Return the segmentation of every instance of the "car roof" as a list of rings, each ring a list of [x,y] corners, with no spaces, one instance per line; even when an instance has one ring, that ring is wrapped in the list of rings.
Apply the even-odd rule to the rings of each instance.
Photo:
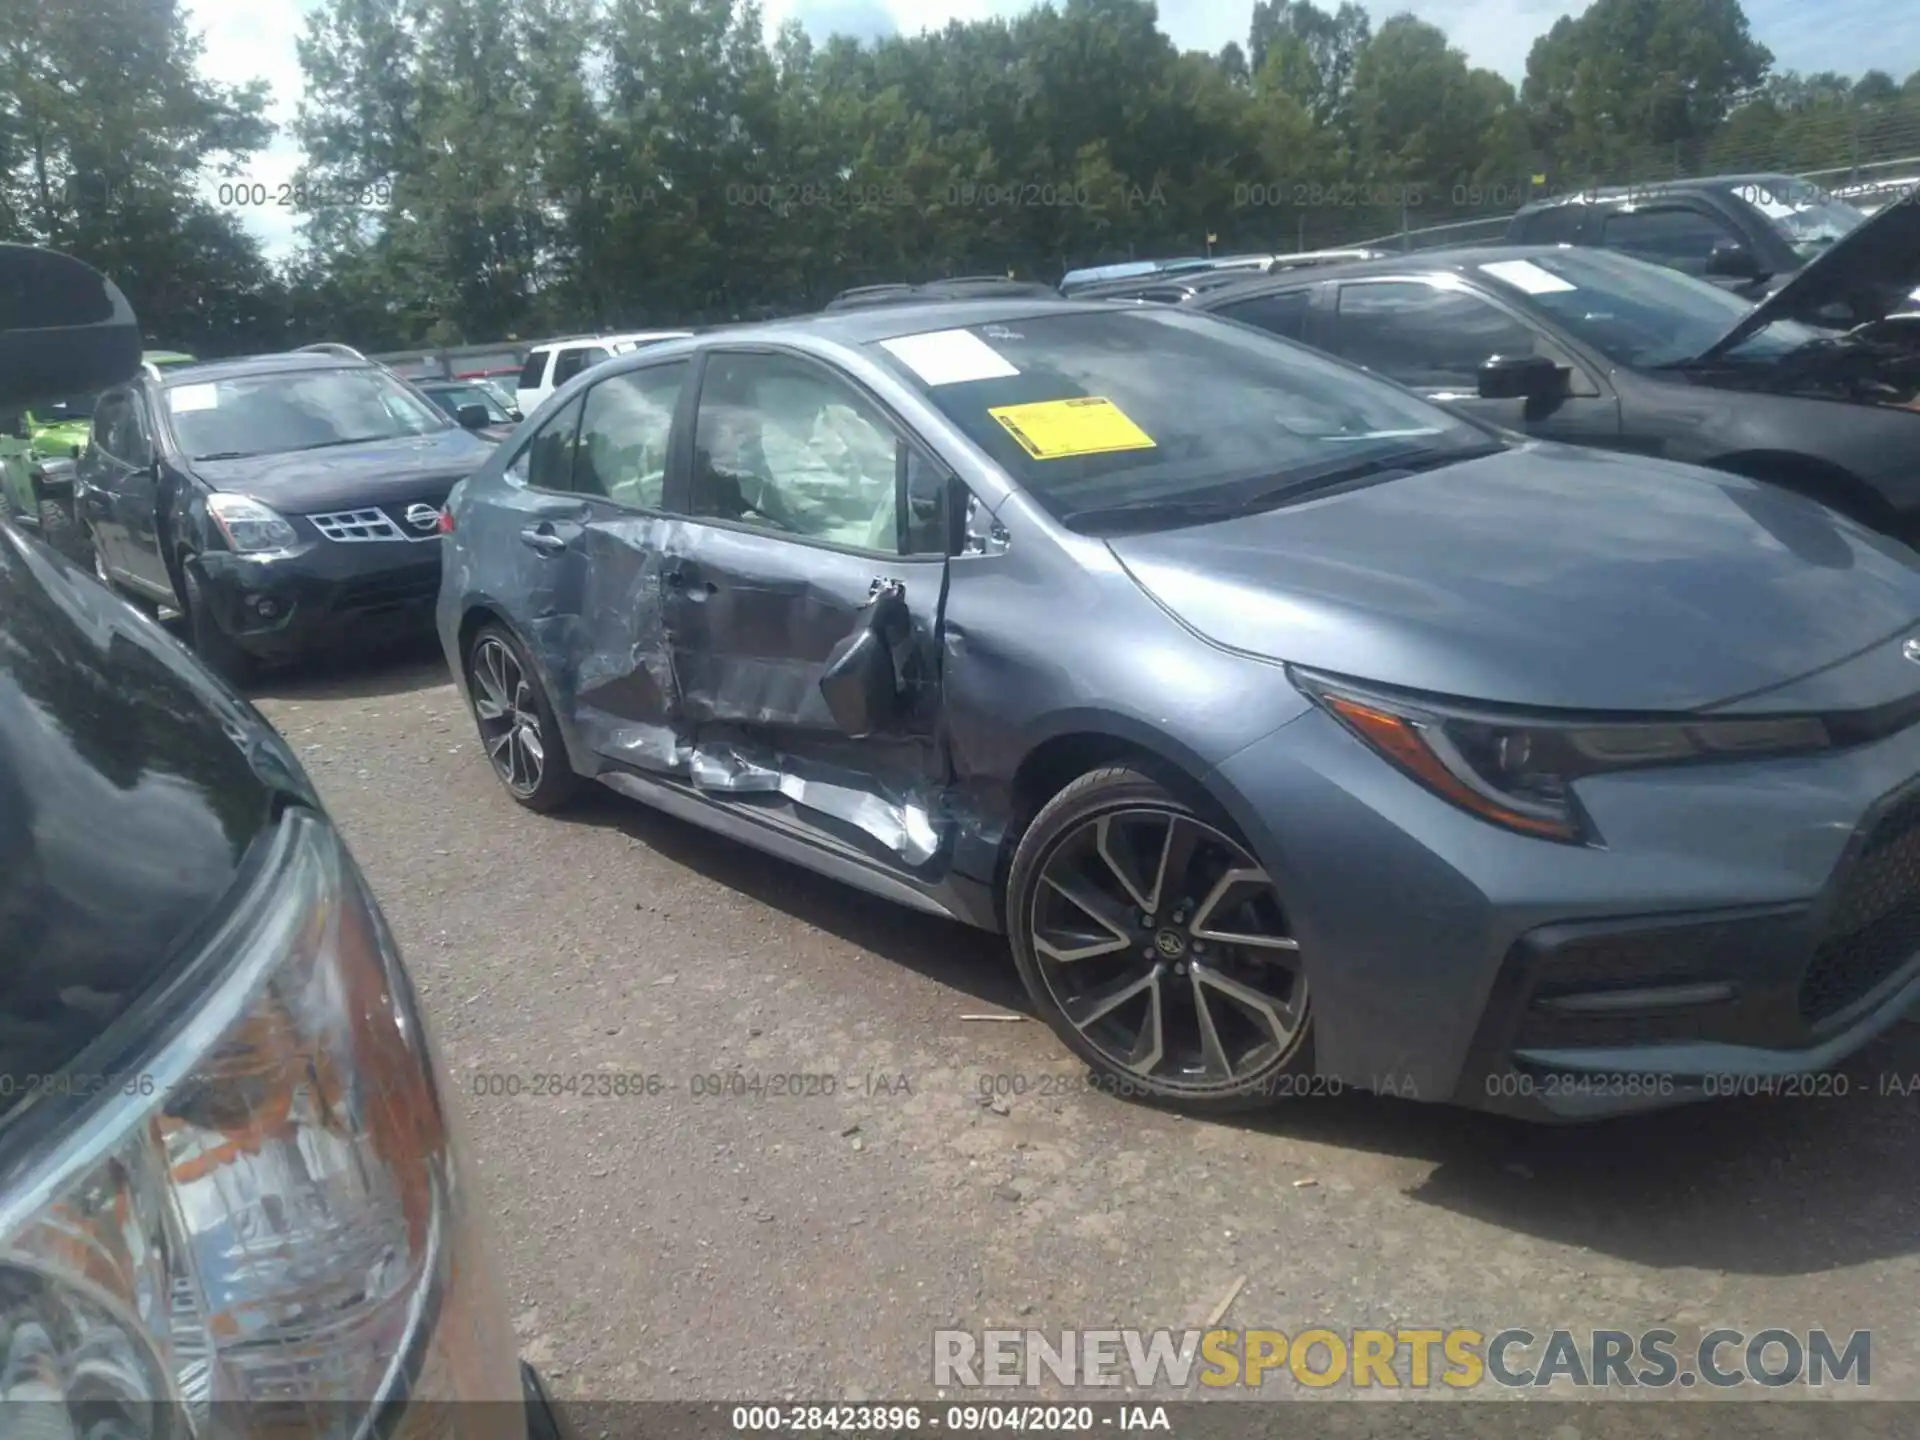
[[[1066,299],[999,297],[984,299],[934,300],[817,313],[747,324],[697,336],[688,349],[705,349],[725,344],[805,338],[822,339],[851,347],[927,332],[994,324],[1055,314],[1112,313],[1115,305]]]
[[[1753,172],[1686,178],[1608,187],[1601,187],[1538,199],[1521,207],[1516,217],[1576,204],[1609,203],[1683,193],[1707,191],[1724,192],[1741,186],[1756,185],[1776,186],[1800,183],[1796,177],[1779,172]]]
[[[663,328],[645,330],[581,333],[552,338],[535,343],[527,347],[529,355],[567,345],[617,342],[626,340],[680,338],[692,333],[683,329]],[[511,348],[502,344],[501,349]]]
[[[1483,263],[1524,259],[1546,254],[1558,254],[1574,246],[1505,244],[1413,251],[1370,260],[1318,264],[1267,276],[1253,277],[1232,286],[1206,291],[1195,308],[1210,308],[1215,301],[1223,302],[1314,285],[1327,281],[1367,275],[1445,272],[1462,274]]]
[[[160,371],[161,383],[170,389],[176,385],[204,383],[253,375],[307,371],[382,368],[372,362],[313,352],[292,352],[175,364]]]

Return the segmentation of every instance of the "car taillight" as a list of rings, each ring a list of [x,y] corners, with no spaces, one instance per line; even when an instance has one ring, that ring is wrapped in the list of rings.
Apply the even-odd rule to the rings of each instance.
[[[438,533],[444,535],[454,533],[455,525],[450,509],[443,508],[438,515],[437,527]]]

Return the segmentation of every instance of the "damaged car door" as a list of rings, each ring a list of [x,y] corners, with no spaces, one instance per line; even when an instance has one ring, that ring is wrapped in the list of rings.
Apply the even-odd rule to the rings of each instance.
[[[894,865],[921,866],[938,854],[937,797],[948,772],[940,732],[940,627],[945,588],[949,483],[944,470],[879,403],[837,370],[811,357],[776,349],[719,349],[707,354],[699,387],[683,513],[664,546],[666,610],[691,780],[704,791],[787,812],[794,824]]]
[[[587,561],[579,659],[573,669],[574,723],[587,744],[606,757],[643,769],[673,770],[684,761],[684,748],[675,727],[681,715],[666,634],[663,543],[671,525],[663,511],[676,417],[693,363],[679,359],[613,374],[586,390],[572,477],[572,490],[592,506],[582,539]]]

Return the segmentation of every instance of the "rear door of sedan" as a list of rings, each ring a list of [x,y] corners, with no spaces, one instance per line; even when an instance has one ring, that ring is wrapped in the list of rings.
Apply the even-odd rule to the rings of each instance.
[[[693,781],[708,791],[737,793],[745,804],[777,792],[820,835],[892,864],[924,865],[938,848],[927,816],[948,771],[941,721],[941,626],[947,579],[950,476],[926,446],[871,392],[819,358],[778,347],[740,346],[705,351],[686,466],[670,483],[668,506],[686,518],[672,526],[665,545],[668,624],[681,717],[693,746]],[[885,665],[852,671],[879,654]]]

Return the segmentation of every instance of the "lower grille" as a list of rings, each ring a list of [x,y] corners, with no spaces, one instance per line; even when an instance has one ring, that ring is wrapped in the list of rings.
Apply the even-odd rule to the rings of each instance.
[[[1683,1042],[1709,1038],[1718,1018],[1714,1005],[1662,1003],[1660,999],[1720,978],[1713,963],[1719,949],[1740,933],[1732,927],[1690,925],[1683,927],[1586,936],[1556,948],[1541,969],[1513,1042],[1517,1049],[1577,1048]],[[1646,996],[1646,1003],[1617,1009],[1579,1010],[1555,1004],[1607,997]]]
[[[440,583],[440,568],[436,565],[431,567],[418,567],[354,581],[342,585],[336,595],[333,608],[336,612],[363,613],[429,604],[437,599]]]
[[[1875,827],[1845,876],[1826,937],[1818,946],[1800,984],[1799,1003],[1802,1019],[1813,1025],[1849,1007],[1889,977],[1920,950],[1920,794],[1899,802]]]

